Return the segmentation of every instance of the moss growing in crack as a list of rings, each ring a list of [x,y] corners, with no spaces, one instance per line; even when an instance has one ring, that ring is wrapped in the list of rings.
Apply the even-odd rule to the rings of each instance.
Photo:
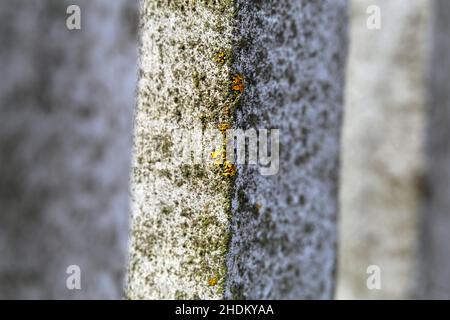
[[[234,117],[235,113],[236,115],[236,110],[238,110],[240,109],[242,105],[241,100],[241,96],[239,95],[235,97],[234,98],[231,103],[232,110],[231,111]]]
[[[226,268],[222,268],[224,269],[220,269],[218,275],[217,274],[218,282],[216,286],[218,291],[220,292],[224,292],[225,288],[226,280],[226,271],[225,273]]]

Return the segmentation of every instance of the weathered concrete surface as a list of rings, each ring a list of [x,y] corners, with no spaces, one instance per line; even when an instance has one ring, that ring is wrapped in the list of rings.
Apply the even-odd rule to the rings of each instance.
[[[429,16],[429,2],[424,0],[377,0],[354,0],[352,4],[352,26],[347,85],[346,104],[343,134],[343,156],[341,176],[341,206],[338,298],[354,299],[391,298],[410,298],[415,280],[418,211],[420,205],[421,179],[423,167],[422,145],[425,114],[424,105],[424,72]],[[381,10],[381,30],[369,30],[366,26],[367,15],[366,10],[369,5],[377,5]],[[381,290],[369,290],[365,284],[369,275],[365,272],[370,264],[381,267]]]
[[[175,139],[177,130],[216,129],[221,122],[231,123],[231,113],[225,111],[232,108],[234,93],[230,92],[232,78],[230,53],[232,48],[233,1],[191,1],[151,1],[142,2],[139,94],[135,126],[134,155],[132,181],[132,205],[133,227],[127,294],[130,299],[157,298],[195,298],[208,299],[221,298],[226,274],[225,259],[229,239],[230,193],[231,179],[216,171],[212,161],[197,163],[175,163],[176,149],[180,147]]]
[[[137,67],[137,2],[128,0],[64,1],[45,0],[37,1],[18,0],[0,2],[0,68],[1,72],[0,91],[0,297],[29,299],[118,298],[123,297],[123,279],[128,238],[129,170],[131,150],[131,132]],[[71,4],[81,5],[82,14],[82,31],[68,31],[66,27],[66,9]],[[79,265],[81,269],[81,290],[69,291],[66,287],[66,270],[69,265]]]
[[[132,299],[155,298],[332,298],[334,285],[337,203],[337,180],[339,139],[346,50],[346,1],[194,1],[148,1],[143,2],[141,28],[141,64],[138,108],[136,117],[132,193],[133,228],[127,294]],[[171,162],[179,146],[173,138],[178,129],[216,129],[224,123],[237,128],[280,128],[280,171],[276,176],[265,177],[245,166],[240,167],[236,178],[216,169],[212,160],[197,164]],[[244,86],[239,85],[240,75],[244,80]]]
[[[426,157],[427,161],[426,182],[427,190],[422,212],[422,235],[421,233],[419,280],[416,293],[416,298],[434,299],[450,299],[450,165],[450,147],[449,143],[450,131],[450,94],[449,90],[450,60],[450,2],[439,0],[434,2],[433,15],[432,48],[429,61],[430,65],[428,76],[428,101],[429,105],[427,122]]]
[[[271,176],[263,176],[256,170],[240,166],[233,195],[232,241],[228,258],[228,280],[225,294],[226,298],[273,299],[331,299],[333,294],[335,281],[337,198],[341,121],[345,63],[347,50],[347,1],[270,1],[261,2],[238,1],[237,30],[236,71],[245,75],[247,86],[236,114],[236,127],[280,128],[280,166],[278,174]]]

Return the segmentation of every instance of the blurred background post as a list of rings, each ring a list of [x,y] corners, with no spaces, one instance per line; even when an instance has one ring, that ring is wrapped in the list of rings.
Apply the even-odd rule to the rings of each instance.
[[[426,0],[352,0],[350,50],[347,72],[347,90],[342,145],[342,157],[340,203],[340,247],[337,297],[343,299],[384,299],[407,298],[411,296],[416,276],[415,269],[417,254],[418,221],[422,190],[424,127],[426,117],[425,102],[425,76],[430,17],[430,2]],[[370,290],[367,286],[367,268],[372,265],[379,267],[381,272],[381,290]],[[379,9],[379,29],[374,20]]]
[[[35,299],[122,298],[128,239],[128,208],[129,168],[132,140],[132,120],[137,70],[137,17],[138,1],[122,0],[75,0],[71,1],[49,0],[30,1],[26,0],[9,1],[1,0],[0,5],[0,68],[1,72],[0,95],[0,299]],[[77,5],[81,10],[81,30],[68,30],[66,23],[68,5]]]

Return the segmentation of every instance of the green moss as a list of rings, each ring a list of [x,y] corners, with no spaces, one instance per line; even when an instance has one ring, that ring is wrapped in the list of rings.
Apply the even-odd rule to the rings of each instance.
[[[167,216],[168,215],[172,213],[173,212],[173,208],[167,206],[163,206],[165,207],[162,207],[161,212],[162,214]]]
[[[168,179],[171,179],[172,178],[172,174],[170,170],[166,169],[162,169],[158,171],[157,170],[157,174],[161,177],[164,177]]]
[[[199,89],[200,87],[200,82],[205,79],[205,75],[203,75],[197,72],[195,72],[192,76],[194,87],[194,88]]]
[[[203,113],[201,113],[199,117],[199,118],[202,128],[203,132],[205,130],[209,121],[208,120],[209,118],[207,114]]]
[[[194,213],[192,209],[190,208],[183,208],[180,215],[183,217],[193,217]]]
[[[235,96],[232,101],[232,114],[235,114],[236,112],[237,109],[238,111],[241,107],[242,106],[241,101],[240,95],[236,96]]]
[[[259,119],[257,115],[253,114],[249,114],[251,115],[248,115],[247,120],[248,126],[254,128],[258,128],[259,123]]]
[[[196,183],[206,178],[206,170],[207,170],[205,166],[200,164],[196,164],[192,165],[188,164],[184,164],[180,166],[180,171],[182,179],[180,179],[186,181],[184,182]]]
[[[187,300],[188,298],[188,297],[184,292],[180,291],[176,291],[175,296],[175,300]]]
[[[152,266],[151,274],[142,275],[142,270],[134,271],[137,276],[146,281],[145,287],[146,294],[160,296],[165,295],[158,291],[158,283],[151,286],[151,280],[159,276],[158,272],[168,266],[161,264],[160,248],[176,248],[173,259],[180,260],[181,269],[169,270],[175,279],[195,284],[195,289],[172,291],[171,295],[177,299],[181,299],[206,297],[223,295],[227,276],[226,255],[229,250],[230,237],[231,203],[234,181],[234,177],[224,177],[218,172],[214,175],[212,163],[198,164],[182,164],[167,170],[156,170],[148,167],[148,163],[143,163],[147,156],[147,152],[142,152],[141,161],[137,164],[141,168],[134,173],[139,180],[143,174],[145,182],[157,174],[158,183],[157,187],[163,188],[164,200],[159,194],[153,182],[148,183],[148,187],[162,205],[160,214],[151,214],[143,218],[144,222],[137,223],[133,230],[134,250],[141,252],[138,256]],[[229,37],[235,0],[211,1],[157,1],[144,1],[144,22],[152,19],[155,25],[162,24],[168,15],[176,15],[180,20],[174,32],[161,25],[160,32],[163,36],[158,38],[160,64],[168,67],[150,71],[141,77],[156,77],[156,83],[152,80],[152,90],[140,92],[142,112],[151,120],[162,116],[163,121],[174,122],[186,129],[191,125],[201,123],[202,128],[217,128],[218,124],[224,122],[233,124],[236,95],[230,90],[231,68],[234,62],[234,56]],[[151,132],[146,132],[142,139],[141,150],[148,147],[148,133],[151,138],[151,148],[159,143],[158,150],[161,155],[167,155],[173,147],[171,142]],[[195,10],[212,17],[207,21],[198,21],[191,19]],[[202,31],[212,31],[212,38],[199,42]],[[182,187],[181,192],[173,196],[166,196],[166,190]],[[214,286],[208,286],[208,280],[216,276],[218,283]],[[223,52],[223,60],[215,62],[216,54]],[[174,54],[166,54],[169,46],[178,50]],[[173,80],[169,85],[163,81],[169,77]],[[226,33],[226,37],[217,36],[217,33]],[[227,107],[231,112],[224,112]],[[214,47],[208,44],[215,43]]]
[[[244,293],[244,288],[242,284],[233,284],[231,288],[230,287],[231,295],[233,300],[244,300],[246,299]]]
[[[218,49],[215,55],[215,62],[219,64],[221,66],[228,65],[226,66],[231,66],[234,60],[234,56],[233,51],[231,48],[221,48],[219,51]]]
[[[157,151],[160,152],[162,157],[166,158],[166,159],[171,157],[171,152],[173,145],[172,139],[170,135],[165,135],[161,134],[159,135],[155,135],[153,138],[153,142],[156,147],[157,145]]]

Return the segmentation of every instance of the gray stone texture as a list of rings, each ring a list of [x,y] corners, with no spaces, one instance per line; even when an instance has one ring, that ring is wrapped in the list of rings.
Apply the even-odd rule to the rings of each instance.
[[[247,86],[236,114],[236,126],[240,128],[280,128],[280,157],[278,174],[271,176],[263,176],[256,170],[246,167],[239,168],[233,195],[232,241],[227,261],[228,279],[225,294],[226,298],[271,299],[329,299],[333,297],[335,281],[338,206],[337,202],[340,138],[345,66],[347,47],[347,1],[237,1],[236,66],[237,72],[245,75]]]
[[[136,115],[132,181],[132,240],[127,289],[127,296],[132,299],[159,298],[200,298],[205,299],[236,298],[332,298],[335,283],[338,173],[343,90],[347,40],[347,0],[309,1],[305,0],[287,1],[146,1],[142,2],[139,95]],[[198,164],[172,162],[179,147],[174,139],[178,129],[217,129],[224,123],[236,128],[280,128],[280,169],[276,176],[261,176],[258,170],[240,165],[236,176],[226,176],[211,160]],[[211,136],[205,133],[202,141],[212,142]],[[215,150],[202,146],[207,153]],[[236,85],[243,77],[243,86]]]

